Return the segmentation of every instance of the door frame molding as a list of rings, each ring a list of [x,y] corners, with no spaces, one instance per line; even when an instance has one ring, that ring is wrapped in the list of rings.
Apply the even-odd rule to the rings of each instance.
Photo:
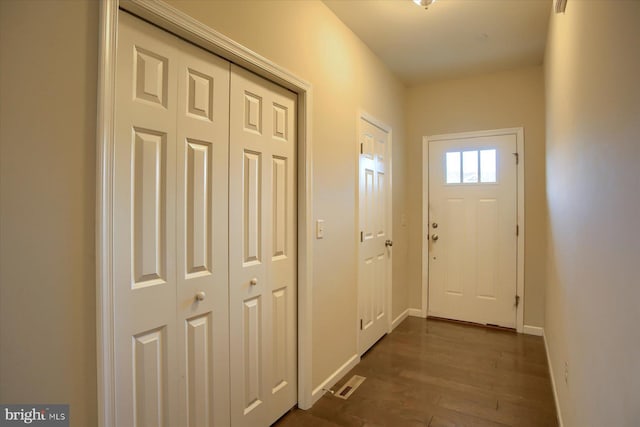
[[[424,136],[422,146],[423,155],[422,166],[422,272],[422,290],[421,315],[426,318],[428,314],[428,273],[429,246],[427,237],[429,217],[429,143],[433,141],[442,141],[476,137],[515,135],[518,157],[517,178],[517,216],[516,220],[519,227],[519,234],[517,238],[517,275],[516,292],[520,297],[520,302],[516,310],[516,328],[518,333],[524,333],[524,310],[525,304],[524,271],[525,264],[524,260],[525,236],[526,232],[525,221],[525,197],[524,168],[525,164],[524,135],[523,127],[510,128]]]
[[[100,7],[98,95],[97,115],[96,244],[96,302],[98,423],[100,427],[109,427],[115,424],[115,380],[116,376],[114,351],[113,238],[114,197],[113,193],[114,165],[113,161],[114,145],[116,66],[118,27],[118,10],[122,9],[140,17],[208,51],[243,67],[298,94],[297,132],[298,140],[297,208],[298,230],[297,276],[298,286],[297,318],[298,324],[297,346],[298,358],[298,406],[304,410],[312,406],[312,245],[313,239],[312,214],[313,210],[312,149],[312,85],[292,73],[160,0],[102,0]]]
[[[387,156],[389,160],[388,165],[389,170],[384,172],[388,175],[387,188],[386,225],[388,231],[388,239],[393,240],[393,224],[392,215],[393,209],[392,196],[392,155],[393,133],[391,126],[384,123],[362,109],[359,109],[357,115],[357,123],[356,130],[357,134],[355,147],[356,151],[356,201],[355,205],[356,209],[356,246],[357,284],[358,296],[357,301],[356,332],[356,351],[359,361],[360,355],[360,277],[361,273],[360,264],[360,168],[360,148],[361,120],[364,120],[386,132],[388,136]],[[393,252],[391,249],[391,257],[386,279],[387,311],[387,333],[392,332],[392,294],[393,282],[392,278]]]

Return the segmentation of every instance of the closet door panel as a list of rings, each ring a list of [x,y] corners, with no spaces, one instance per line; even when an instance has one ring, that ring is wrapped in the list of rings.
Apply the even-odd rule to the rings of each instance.
[[[296,95],[245,70],[232,65],[230,103],[230,258],[231,386],[231,421],[234,426],[269,425],[295,404],[297,391],[296,326],[296,229],[295,137]]]
[[[177,124],[177,179],[176,192],[177,276],[178,370],[180,374],[179,389],[179,412],[180,426],[229,426],[229,352],[228,287],[228,196],[229,62],[182,41],[178,69]]]
[[[116,112],[114,236],[116,286],[114,290],[115,319],[117,426],[229,426],[228,222],[228,142],[229,63],[124,12],[120,12]]]
[[[116,425],[147,426],[174,426],[177,420],[176,402],[178,379],[175,352],[177,332],[175,313],[176,280],[175,237],[176,124],[178,52],[173,48],[173,37],[124,13],[120,13],[116,101],[116,121],[114,155],[114,290],[114,335],[116,372]]]

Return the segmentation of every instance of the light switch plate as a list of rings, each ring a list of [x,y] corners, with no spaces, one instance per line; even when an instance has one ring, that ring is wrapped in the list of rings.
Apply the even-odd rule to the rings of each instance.
[[[324,238],[325,226],[324,220],[317,220],[316,223],[316,238],[318,239],[322,239]]]

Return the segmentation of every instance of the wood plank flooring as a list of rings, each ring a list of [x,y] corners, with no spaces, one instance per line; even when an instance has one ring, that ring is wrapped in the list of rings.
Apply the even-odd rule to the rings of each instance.
[[[333,389],[337,391],[354,373],[367,378],[346,401],[326,393],[309,411],[294,409],[273,425],[280,427],[391,426],[427,426],[431,427],[452,426],[557,426],[556,412],[543,340],[539,337],[439,320],[409,317],[390,334],[379,341],[362,359]]]

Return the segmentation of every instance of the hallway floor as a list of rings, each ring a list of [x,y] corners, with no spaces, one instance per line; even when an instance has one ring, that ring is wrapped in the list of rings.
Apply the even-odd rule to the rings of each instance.
[[[387,426],[557,426],[555,406],[543,340],[539,337],[445,321],[409,317],[365,354],[360,363],[346,375],[333,389],[337,391],[353,374],[367,378],[346,401],[326,393],[309,411],[294,409],[276,423],[276,427]]]

